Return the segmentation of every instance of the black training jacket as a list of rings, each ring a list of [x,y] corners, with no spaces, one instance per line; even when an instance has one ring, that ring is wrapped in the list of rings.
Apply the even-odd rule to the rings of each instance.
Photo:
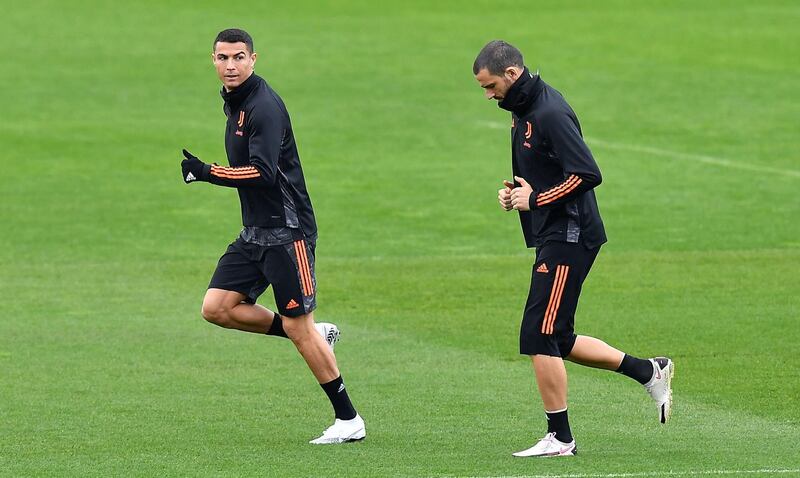
[[[228,118],[225,135],[225,146],[230,167],[212,165],[209,181],[214,184],[237,188],[240,199],[243,225],[270,228],[290,228],[300,230],[305,237],[316,238],[317,228],[311,202],[307,191],[289,116],[283,101],[260,76],[252,75],[232,92],[222,91],[225,113]]]
[[[598,247],[607,241],[593,189],[601,183],[601,173],[583,138],[577,117],[560,93],[545,83],[538,75],[533,76],[527,68],[509,90],[499,106],[512,112],[512,166],[514,175],[524,178],[534,190],[530,198],[531,210],[518,212],[527,247],[538,247],[548,241],[557,241],[583,244],[588,248]]]

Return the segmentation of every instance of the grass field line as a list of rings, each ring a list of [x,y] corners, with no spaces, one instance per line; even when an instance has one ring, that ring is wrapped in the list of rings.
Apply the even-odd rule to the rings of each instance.
[[[620,143],[607,141],[595,138],[587,137],[586,141],[593,145],[595,145],[605,148],[633,152],[642,153],[666,157],[673,159],[685,160],[726,167],[736,169],[781,175],[786,176],[800,178],[800,171],[780,168],[776,168],[737,161],[733,161],[728,159],[714,156],[680,152],[647,146]],[[505,130],[510,128],[510,124],[493,121],[482,121],[478,124],[494,129],[501,129]]]
[[[760,172],[800,178],[800,171],[788,169],[768,167],[745,162],[735,161],[719,157],[689,153],[684,153],[653,147],[610,142],[594,138],[586,138],[590,144],[606,148],[648,154],[676,159],[692,161],[726,167],[750,171]]]
[[[528,475],[520,475],[473,477],[467,478],[626,478],[649,477],[672,476],[703,476],[726,475],[776,475],[794,473],[800,473],[800,469],[758,469],[756,470],[703,470],[669,471],[635,472],[609,473],[568,474]]]

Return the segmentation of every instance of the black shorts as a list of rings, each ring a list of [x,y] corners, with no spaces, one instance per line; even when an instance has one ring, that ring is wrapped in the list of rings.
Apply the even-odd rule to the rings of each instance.
[[[549,242],[536,249],[536,259],[533,269],[530,289],[521,326],[520,337],[520,353],[526,355],[544,355],[564,357],[569,355],[575,343],[574,318],[582,285],[599,251],[599,247],[587,250],[582,244],[559,242]]]
[[[208,287],[238,292],[245,295],[247,303],[255,303],[258,297],[271,285],[279,314],[291,317],[297,317],[313,311],[316,307],[315,293],[316,285],[314,270],[314,244],[301,239],[288,244],[273,246],[264,246],[243,241],[240,237],[230,245],[219,261]]]

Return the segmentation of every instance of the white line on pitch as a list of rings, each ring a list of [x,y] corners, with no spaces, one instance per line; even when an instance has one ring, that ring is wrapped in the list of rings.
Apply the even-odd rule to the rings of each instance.
[[[794,177],[800,177],[800,171],[780,168],[776,168],[729,160],[729,159],[705,155],[677,152],[658,148],[611,142],[592,138],[587,138],[587,142],[593,145],[607,148],[654,155],[715,165],[745,170],[776,174]]]
[[[488,121],[481,120],[477,121],[478,125],[486,127],[490,129],[501,129],[510,131],[511,127],[511,122],[506,123],[502,123],[497,121]]]
[[[751,171],[776,174],[787,176],[800,178],[800,171],[796,170],[769,167],[735,161],[724,158],[707,155],[684,153],[652,147],[612,142],[602,140],[593,138],[586,138],[586,141],[591,144],[607,148],[667,157],[674,159],[686,160],[726,167]],[[503,123],[495,121],[478,121],[479,125],[493,129],[501,129],[505,130],[510,129],[510,124]]]
[[[650,477],[671,476],[675,477],[688,476],[704,476],[740,474],[755,475],[785,474],[792,473],[800,473],[800,469],[760,469],[756,470],[704,470],[672,471],[644,472],[593,474],[529,475],[520,475],[477,477],[468,477],[471,478],[633,478]]]

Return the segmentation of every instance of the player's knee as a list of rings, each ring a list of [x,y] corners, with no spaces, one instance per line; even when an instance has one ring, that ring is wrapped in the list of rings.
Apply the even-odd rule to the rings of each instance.
[[[300,317],[294,318],[284,317],[282,324],[288,338],[296,343],[302,342],[306,340],[311,332],[314,332],[312,323],[305,315]]]
[[[226,327],[229,323],[228,316],[228,310],[223,306],[224,305],[204,302],[201,309],[201,314],[204,319],[209,322],[222,327]]]
[[[287,336],[290,340],[294,341],[301,340],[302,330],[292,319],[284,320],[282,325]]]

